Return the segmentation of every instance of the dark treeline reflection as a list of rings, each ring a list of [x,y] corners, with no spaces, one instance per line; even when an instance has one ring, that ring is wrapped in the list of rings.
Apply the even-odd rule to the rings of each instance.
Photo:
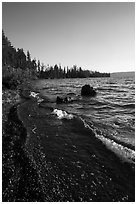
[[[28,50],[26,55],[23,49],[16,49],[5,35],[4,31],[2,29],[2,69],[3,81],[3,85],[8,86],[6,87],[13,85],[13,87],[18,85],[19,84],[23,82],[21,81],[31,78],[52,78],[50,79],[59,78],[76,78],[97,77],[110,77],[110,73],[102,73],[95,71],[84,70],[80,67],[77,67],[77,65],[74,65],[70,68],[66,67],[62,67],[60,63],[59,65],[55,64],[54,66],[50,66],[48,65],[46,66],[38,60],[34,59],[31,59],[31,55],[29,51]]]

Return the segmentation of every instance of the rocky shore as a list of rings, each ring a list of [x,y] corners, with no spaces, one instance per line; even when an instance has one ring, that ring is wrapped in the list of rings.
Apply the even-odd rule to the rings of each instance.
[[[57,109],[52,110],[46,100],[42,106],[38,103],[42,99],[37,91],[37,93],[30,85],[22,87],[18,90],[5,90],[3,93],[3,137],[2,141],[3,153],[2,157],[3,159],[3,183],[2,188],[3,198],[2,196],[3,202],[47,202],[51,201],[55,202],[62,201],[95,201],[134,201],[135,194],[134,189],[134,172],[127,163],[122,163],[116,155],[110,151],[95,137],[93,132],[90,132],[90,138],[88,129],[84,129],[83,122],[79,119],[71,117],[72,120],[63,120],[59,119]]]
[[[2,198],[3,202],[15,202],[31,201],[37,201],[37,200],[41,201],[45,200],[42,195],[39,183],[38,184],[37,174],[31,164],[24,150],[24,145],[27,136],[27,132],[23,124],[18,117],[17,108],[19,103],[23,102],[23,99],[20,97],[19,90],[4,90],[2,98],[2,121],[3,125],[2,130],[3,130],[2,145],[2,175],[3,179],[2,184]]]

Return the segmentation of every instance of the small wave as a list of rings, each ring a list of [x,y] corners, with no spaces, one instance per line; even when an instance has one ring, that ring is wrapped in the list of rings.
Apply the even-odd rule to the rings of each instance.
[[[135,109],[135,104],[134,103],[126,104],[115,103],[114,105],[121,108],[126,109]]]
[[[85,128],[87,128],[91,130],[91,131],[95,133],[95,137],[96,137],[104,143],[102,144],[105,144],[107,148],[114,152],[115,154],[121,158],[125,159],[127,161],[134,163],[135,161],[135,152],[134,150],[122,145],[123,144],[118,144],[117,142],[112,139],[104,137],[104,136],[100,134],[99,135],[97,130],[93,125],[89,125],[85,120],[81,118],[82,122],[83,121]]]
[[[75,96],[76,94],[72,92],[67,93],[68,96]]]
[[[91,106],[96,109],[101,108],[105,108],[103,107],[107,108],[110,107],[108,108],[113,108],[107,103],[109,102],[103,101],[99,100],[101,101],[97,100],[93,100],[89,101],[90,100],[87,101],[89,105],[93,105]]]
[[[121,93],[127,93],[127,92],[126,88],[125,90],[119,89],[113,89],[114,92]]]
[[[95,136],[96,134],[96,137],[100,139],[106,146],[108,148],[118,155],[119,156],[123,158],[124,159],[128,160],[130,162],[135,162],[135,151],[131,149],[127,148],[129,147],[124,147],[124,146],[115,142],[114,140],[106,138],[102,135],[98,135],[96,132]]]
[[[120,102],[122,101],[118,100],[117,99],[117,103],[112,103],[113,106],[119,108],[121,108],[121,110],[124,109],[135,109],[135,104],[134,103],[126,104]]]
[[[32,92],[31,91],[30,96],[34,97],[34,98],[38,96],[38,93],[34,92]]]
[[[108,105],[103,105],[99,107],[97,106],[93,107],[94,110],[99,110],[97,111],[101,110],[105,110],[103,109],[107,110],[105,109],[110,110],[114,108]]]
[[[135,104],[133,103],[129,103],[131,104],[126,104],[120,106],[123,108],[135,108]]]
[[[110,93],[110,92],[115,93],[126,93],[127,91],[127,89],[121,89],[118,87],[112,87],[114,86],[107,88],[109,87],[101,87],[96,90],[102,91],[106,91]]]
[[[65,111],[57,109],[54,109],[53,112],[53,114],[57,115],[58,119],[72,119],[75,117],[73,115],[68,113]]]
[[[113,82],[110,81],[106,82],[106,84],[116,84],[116,82]]]
[[[33,92],[31,92],[30,95],[31,97],[36,98],[37,102],[40,103],[45,100],[43,99],[39,96],[39,93]]]

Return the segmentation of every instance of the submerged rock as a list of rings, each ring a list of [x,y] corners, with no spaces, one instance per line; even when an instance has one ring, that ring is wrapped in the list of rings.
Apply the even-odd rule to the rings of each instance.
[[[82,86],[81,93],[82,96],[95,96],[96,95],[96,91],[92,88],[94,87],[90,87],[92,86],[85,84],[87,85]]]
[[[66,103],[68,103],[72,101],[71,97],[64,97],[64,98],[57,96],[56,101],[57,104]]]

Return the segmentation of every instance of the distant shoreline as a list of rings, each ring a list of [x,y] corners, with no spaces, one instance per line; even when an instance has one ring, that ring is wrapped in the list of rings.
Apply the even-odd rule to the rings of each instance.
[[[122,74],[127,73],[129,74],[130,73],[135,73],[135,71],[127,71],[125,72],[113,72],[111,73],[110,71],[110,74],[118,74],[116,73],[120,74],[124,73]]]
[[[121,76],[126,77],[124,76],[131,77],[135,77],[135,71],[131,71],[133,72],[116,72],[110,73],[110,77],[118,77],[120,76],[123,77]]]

